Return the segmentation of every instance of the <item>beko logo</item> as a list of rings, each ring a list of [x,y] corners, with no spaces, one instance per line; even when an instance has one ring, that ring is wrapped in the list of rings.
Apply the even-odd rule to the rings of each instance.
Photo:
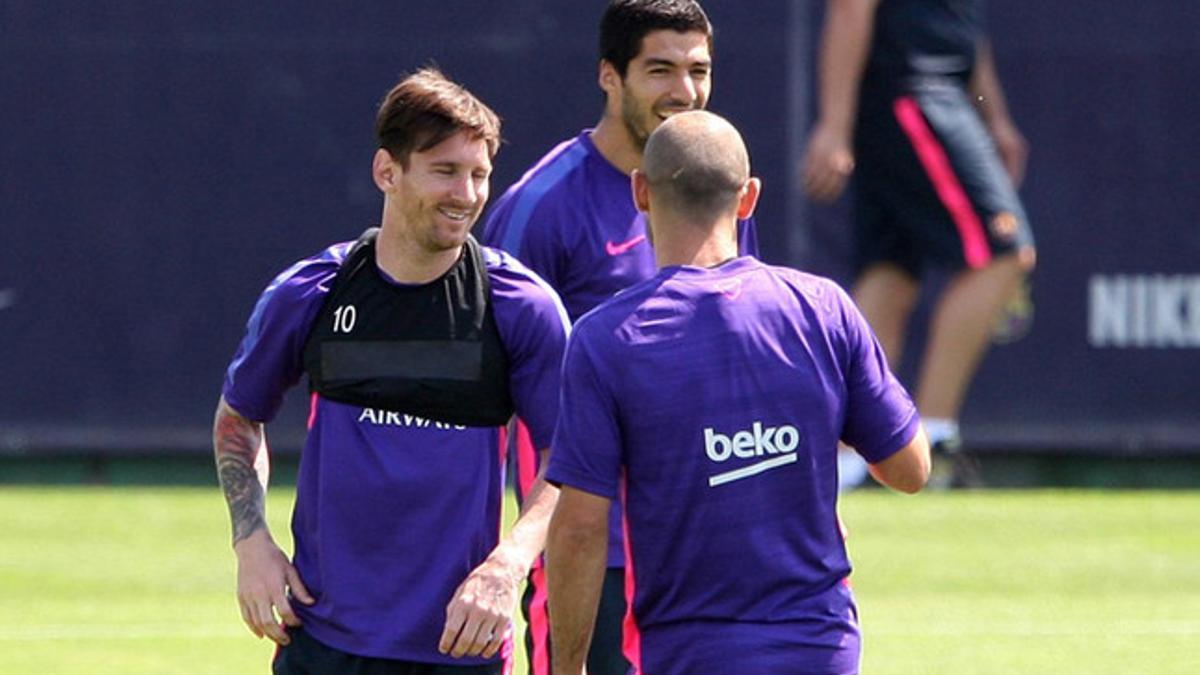
[[[726,435],[711,427],[704,428],[704,448],[706,456],[713,462],[723,463],[733,458],[748,459],[768,457],[760,462],[708,477],[710,487],[746,478],[797,461],[796,451],[801,439],[799,430],[794,426],[785,424],[777,427],[764,426],[761,421],[754,421],[750,428]]]
[[[723,462],[734,456],[741,458],[750,458],[767,454],[771,455],[794,452],[799,442],[799,432],[794,426],[786,425],[779,427],[764,427],[760,421],[755,421],[750,430],[736,432],[731,437],[718,433],[712,428],[705,428],[704,432],[706,453],[713,462]]]

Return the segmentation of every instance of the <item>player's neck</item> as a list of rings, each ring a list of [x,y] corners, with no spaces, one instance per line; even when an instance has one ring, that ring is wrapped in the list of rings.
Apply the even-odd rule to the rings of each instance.
[[[671,227],[672,236],[657,238],[653,243],[657,266],[661,268],[671,266],[714,267],[738,256],[738,246],[735,233],[737,229],[717,226],[708,227],[691,224],[684,224]]]
[[[402,229],[394,224],[385,221],[376,242],[376,265],[394,281],[405,284],[424,284],[441,277],[457,262],[461,255],[461,246],[455,248],[437,251],[432,251],[405,236]]]
[[[609,115],[605,115],[591,132],[591,140],[603,157],[611,164],[626,175],[631,174],[634,169],[640,167],[643,156],[643,149],[636,144],[623,124],[617,119]]]

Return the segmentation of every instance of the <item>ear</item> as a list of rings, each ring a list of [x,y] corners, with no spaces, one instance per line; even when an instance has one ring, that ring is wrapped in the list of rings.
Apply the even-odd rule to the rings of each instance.
[[[611,62],[602,59],[599,63],[598,78],[598,85],[605,93],[610,98],[620,93],[620,88],[622,85],[622,79],[616,68]]]
[[[650,195],[649,182],[644,173],[637,169],[634,169],[631,174],[631,187],[633,199],[635,206],[639,211],[648,212],[650,205]]]
[[[737,217],[740,219],[748,219],[753,213],[756,207],[761,191],[761,180],[756,177],[751,177],[743,187],[739,197],[737,209]]]
[[[385,193],[391,192],[395,187],[402,173],[402,169],[398,163],[394,161],[390,153],[385,149],[379,148],[374,156],[372,166],[372,177],[379,190]]]

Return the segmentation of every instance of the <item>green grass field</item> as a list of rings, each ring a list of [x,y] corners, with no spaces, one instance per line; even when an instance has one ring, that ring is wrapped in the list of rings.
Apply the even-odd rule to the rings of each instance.
[[[1200,492],[995,492],[930,494],[907,498],[869,489],[842,500],[856,571],[854,580],[865,638],[863,673],[1055,673],[1200,673]],[[216,488],[163,488],[1,487],[0,492],[0,673],[189,673],[267,673],[272,646],[251,636],[241,624],[234,597],[234,568],[224,504]],[[286,540],[291,491],[273,489],[268,512],[277,536]]]

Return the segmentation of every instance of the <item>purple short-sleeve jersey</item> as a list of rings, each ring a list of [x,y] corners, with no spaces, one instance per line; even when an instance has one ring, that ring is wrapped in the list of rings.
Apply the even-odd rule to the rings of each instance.
[[[576,324],[565,357],[560,415],[547,477],[553,482],[624,502],[628,577],[633,582],[632,625],[627,624],[627,657],[648,672],[788,672],[799,654],[819,672],[852,672],[858,657],[858,634],[852,596],[844,581],[851,570],[836,517],[838,440],[846,440],[870,462],[883,461],[911,441],[920,422],[910,397],[891,373],[870,329],[847,295],[829,280],[742,257],[715,268],[671,267],[590,312]]]
[[[400,413],[344,404],[313,395],[308,434],[301,459],[292,527],[296,547],[294,561],[304,583],[318,601],[311,606],[292,603],[308,631],[321,642],[353,654],[418,662],[468,665],[486,663],[485,659],[454,659],[438,652],[437,647],[453,591],[499,542],[504,463],[499,428],[459,426]],[[302,351],[312,324],[351,243],[345,241],[294,265],[270,283],[255,307],[244,338],[226,374],[223,396],[232,408],[249,419],[267,422],[275,416],[284,393],[302,377]],[[559,370],[569,322],[554,292],[523,265],[503,252],[484,248],[496,324],[509,359],[510,392],[536,441],[549,445],[557,415]]]
[[[629,176],[610,163],[595,147],[589,129],[555,147],[537,163],[494,204],[486,218],[482,239],[485,244],[506,250],[530,267],[558,292],[572,322],[621,290],[654,276],[657,267],[648,237],[646,220],[633,203]],[[611,518],[608,566],[623,566],[619,506]],[[753,220],[739,222],[739,246],[742,254],[757,255],[759,249]],[[527,477],[536,472],[537,454],[517,454],[517,461],[535,463],[519,472]]]

